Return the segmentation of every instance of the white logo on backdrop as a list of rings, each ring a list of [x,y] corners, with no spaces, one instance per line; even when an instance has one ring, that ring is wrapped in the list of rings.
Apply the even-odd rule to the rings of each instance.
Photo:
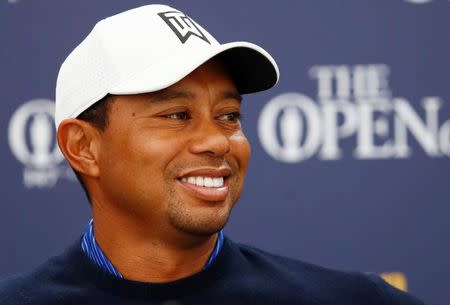
[[[422,4],[427,3],[433,1],[431,0],[406,0],[404,1],[416,4]]]
[[[73,175],[70,168],[66,164],[59,165],[64,159],[57,145],[54,124],[54,102],[46,99],[34,99],[23,104],[13,114],[10,121],[8,131],[8,139],[11,150],[15,157],[24,165],[23,178],[24,187],[31,188],[36,187],[41,188],[54,186],[60,177],[64,177],[73,180]]]
[[[261,112],[258,124],[258,134],[262,145],[266,152],[275,159],[284,162],[293,163],[307,159],[317,154],[318,158],[324,160],[339,160],[346,154],[341,147],[342,142],[353,136],[354,147],[353,156],[357,159],[407,159],[414,153],[409,138],[413,137],[429,157],[450,156],[450,119],[440,124],[439,113],[442,103],[440,97],[423,97],[422,102],[423,110],[418,111],[404,98],[391,96],[388,83],[389,67],[380,63],[373,65],[341,66],[315,66],[310,69],[310,76],[317,80],[318,87],[317,102],[307,96],[297,93],[284,93],[274,98],[267,103]]]

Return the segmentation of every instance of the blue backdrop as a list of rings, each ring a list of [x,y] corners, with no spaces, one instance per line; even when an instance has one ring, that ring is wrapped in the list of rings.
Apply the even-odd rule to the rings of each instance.
[[[244,128],[252,144],[252,156],[245,190],[225,232],[235,239],[284,255],[339,269],[381,273],[400,272],[400,280],[407,280],[408,290],[430,304],[449,305],[446,293],[450,287],[450,186],[450,87],[448,83],[450,67],[450,2],[446,0],[248,1],[180,1],[165,2],[184,11],[216,36],[220,41],[249,40],[266,48],[278,62],[281,72],[280,83],[273,90],[244,97]],[[90,216],[88,204],[82,191],[56,149],[52,118],[55,82],[59,66],[71,50],[85,37],[98,19],[150,2],[146,1],[102,1],[0,0],[0,101],[2,192],[0,223],[0,277],[29,269],[60,251],[80,235]]]

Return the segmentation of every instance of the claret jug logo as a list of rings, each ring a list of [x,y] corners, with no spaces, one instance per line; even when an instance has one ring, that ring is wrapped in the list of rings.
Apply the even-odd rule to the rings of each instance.
[[[400,97],[392,97],[388,84],[389,66],[382,64],[372,64],[370,65],[342,66],[315,66],[310,69],[310,76],[317,81],[317,102],[305,95],[298,93],[285,93],[275,97],[266,104],[261,112],[258,124],[258,135],[264,149],[271,157],[282,162],[293,163],[308,159],[316,155],[321,160],[337,160],[350,153],[355,159],[406,159],[413,155],[412,137],[429,157],[450,157],[450,120],[439,122],[439,112],[443,105],[440,97],[424,97],[421,104],[423,109],[414,109],[407,99]],[[343,141],[352,138],[353,152],[346,151],[341,147]]]
[[[194,21],[183,13],[178,11],[171,11],[167,12],[157,14],[166,22],[166,23],[172,30],[183,44],[193,35],[201,39],[210,44],[209,40],[207,38]]]
[[[56,135],[54,125],[54,102],[44,99],[34,99],[23,104],[13,114],[10,121],[8,131],[8,139],[11,150],[15,157],[24,165],[23,178],[23,183],[26,188],[42,188],[54,186],[60,177],[65,177],[73,181],[73,174],[67,165],[60,165],[64,158],[56,143]]]

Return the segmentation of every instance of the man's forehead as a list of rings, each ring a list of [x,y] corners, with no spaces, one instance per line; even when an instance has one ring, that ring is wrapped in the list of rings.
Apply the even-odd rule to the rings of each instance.
[[[152,92],[145,94],[151,102],[160,102],[177,99],[196,99],[197,94],[188,88],[169,87],[158,91]],[[233,89],[224,89],[217,92],[215,97],[219,100],[234,99],[240,103],[242,101],[242,97],[237,90]]]
[[[181,98],[192,99],[196,99],[196,93],[190,88],[192,87],[190,81],[198,79],[200,75],[202,79],[205,83],[212,82],[216,85],[215,97],[219,99],[234,99],[240,102],[242,101],[242,97],[238,91],[234,82],[230,74],[223,63],[219,58],[214,58],[209,60],[190,73],[185,77],[171,86],[154,92],[147,93],[147,96],[154,102]]]

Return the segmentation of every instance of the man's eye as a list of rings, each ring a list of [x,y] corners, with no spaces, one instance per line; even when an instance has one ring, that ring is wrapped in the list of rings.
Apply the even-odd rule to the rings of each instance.
[[[233,113],[228,113],[222,116],[224,120],[234,122],[239,121],[241,118],[241,114],[238,112],[231,112]]]
[[[190,118],[188,112],[177,112],[164,116],[171,119],[180,120],[186,120]]]

